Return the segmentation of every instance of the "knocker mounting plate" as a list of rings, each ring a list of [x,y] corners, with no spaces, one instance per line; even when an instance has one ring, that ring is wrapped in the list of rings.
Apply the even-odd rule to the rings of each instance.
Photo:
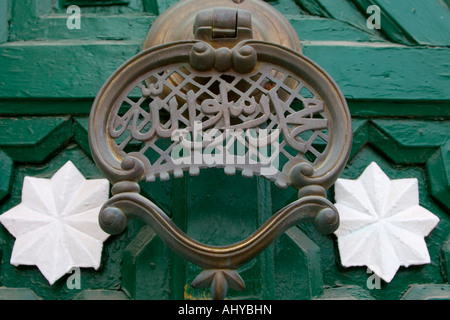
[[[246,286],[236,270],[254,258],[289,228],[300,222],[313,222],[319,232],[326,234],[336,231],[339,223],[338,211],[326,198],[326,191],[340,175],[347,161],[352,141],[351,119],[344,97],[335,83],[319,66],[296,51],[266,41],[244,40],[234,45],[215,48],[211,43],[198,40],[187,40],[169,43],[150,48],[132,58],[114,73],[99,92],[92,109],[89,127],[90,146],[96,164],[113,185],[113,196],[101,210],[99,221],[105,231],[112,234],[124,232],[128,219],[139,219],[151,226],[158,235],[173,251],[204,270],[191,285],[198,287],[210,287],[214,298],[223,300],[229,287],[242,291]],[[203,168],[223,168],[227,175],[240,173],[246,177],[260,175],[272,181],[279,187],[294,186],[299,192],[299,199],[277,212],[247,239],[229,246],[216,247],[200,243],[185,235],[161,209],[140,194],[139,182],[181,177],[188,173],[197,176]]]

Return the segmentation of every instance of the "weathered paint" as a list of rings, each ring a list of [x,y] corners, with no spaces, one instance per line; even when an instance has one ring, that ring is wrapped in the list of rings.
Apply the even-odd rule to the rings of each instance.
[[[382,33],[375,29],[368,29],[366,22],[368,16],[365,10],[358,10],[356,6],[351,1],[343,0],[318,0],[314,1],[302,0],[295,0],[299,5],[307,10],[310,14],[334,19],[355,27],[361,31],[370,35],[382,38]]]
[[[9,33],[9,29],[8,31],[9,25],[9,0],[5,1],[0,2],[0,44],[4,43],[4,42],[8,41]]]
[[[450,46],[450,12],[446,6],[441,1],[431,1],[427,2],[419,0],[400,1],[380,0],[353,0],[359,5],[361,9],[367,8],[371,5],[376,5],[380,8],[381,16],[381,31],[390,39],[396,42],[415,45]]]
[[[312,42],[303,46],[304,54],[316,62],[329,73],[340,87],[346,97],[351,100],[403,100],[410,101],[419,100],[450,101],[450,92],[448,88],[450,69],[450,48],[422,48],[398,46],[376,46],[370,45],[364,46],[348,43],[341,45],[335,43],[325,44],[316,44]]]
[[[92,42],[78,41],[53,43],[43,42],[8,43],[0,46],[0,69],[3,71],[0,76],[0,98],[62,98],[66,99],[75,98],[93,98],[106,80],[119,66],[134,55],[139,52],[141,45],[139,41],[96,41]],[[60,113],[66,113],[64,109],[60,109]],[[29,108],[33,108],[32,104]]]
[[[71,14],[66,12],[66,7],[60,7],[49,1],[37,0],[24,0],[22,1],[12,1],[12,10],[10,31],[10,37],[11,41],[49,40],[78,39],[115,40],[120,40],[145,37],[148,27],[155,20],[155,14],[160,9],[165,10],[166,6],[161,4],[156,4],[154,0],[145,0],[143,5],[139,5],[145,11],[138,14],[137,8],[131,8],[124,10],[117,7],[106,6],[102,11],[101,5],[94,8],[81,6],[82,21],[82,25],[81,29],[67,29],[67,20]],[[174,4],[174,0],[166,1]]]
[[[415,48],[388,45],[376,46],[369,44],[333,42],[329,43],[319,42],[308,42],[303,44],[304,55],[312,59],[330,74],[340,87],[346,97],[351,100],[390,100],[399,101],[450,101],[448,86],[450,71],[450,48]],[[98,42],[72,41],[73,42],[48,43],[23,43],[5,44],[0,47],[0,69],[4,71],[0,75],[0,99],[27,98],[53,99],[88,98],[93,99],[102,85],[117,68],[139,51],[141,46],[139,41]],[[333,60],[328,58],[334,56]]]

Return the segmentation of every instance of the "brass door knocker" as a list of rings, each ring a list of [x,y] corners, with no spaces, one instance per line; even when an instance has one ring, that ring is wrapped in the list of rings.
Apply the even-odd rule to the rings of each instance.
[[[124,232],[129,219],[140,219],[150,226],[171,249],[183,258],[202,268],[202,272],[191,285],[198,288],[210,287],[214,299],[225,299],[228,288],[244,291],[245,285],[237,270],[253,259],[289,228],[301,222],[312,222],[320,233],[333,233],[339,225],[339,213],[326,196],[326,191],[340,175],[348,159],[352,139],[351,118],[345,99],[335,83],[326,72],[302,54],[295,32],[286,20],[268,4],[258,0],[237,1],[233,0],[207,1],[184,0],[172,7],[155,22],[144,45],[146,49],[121,66],[107,81],[98,94],[90,115],[89,138],[92,154],[99,169],[112,184],[112,197],[101,210],[99,221],[102,228],[111,235]],[[299,199],[277,212],[247,239],[233,245],[217,247],[200,243],[186,235],[159,207],[140,194],[139,182],[182,177],[186,171],[196,176],[203,168],[222,168],[229,176],[240,170],[244,176],[261,175],[282,188],[293,185],[298,191]],[[325,146],[319,150],[312,143],[319,138]],[[279,29],[268,32],[261,31],[270,24]]]

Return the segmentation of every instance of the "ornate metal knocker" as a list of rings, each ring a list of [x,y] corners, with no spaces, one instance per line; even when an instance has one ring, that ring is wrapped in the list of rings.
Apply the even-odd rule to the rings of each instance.
[[[318,231],[325,234],[334,232],[339,224],[339,216],[335,207],[326,197],[326,191],[340,175],[348,159],[352,137],[350,114],[343,96],[334,81],[318,66],[299,52],[300,48],[290,26],[282,16],[262,1],[255,0],[237,1],[233,0],[205,1],[184,0],[168,10],[153,26],[145,45],[147,49],[132,58],[118,69],[103,86],[95,101],[90,115],[89,138],[92,153],[97,166],[112,184],[112,197],[101,210],[99,221],[103,229],[110,234],[118,234],[124,231],[129,219],[139,219],[150,225],[162,240],[180,256],[202,268],[203,272],[192,282],[194,287],[210,287],[214,298],[223,300],[229,287],[240,290],[246,286],[236,270],[253,259],[289,228],[301,222],[313,222]],[[187,170],[192,175],[198,175],[201,169],[212,167],[224,168],[225,174],[232,175],[238,170],[245,176],[261,175],[282,188],[293,185],[298,190],[299,199],[277,212],[250,237],[230,246],[217,247],[199,243],[182,232],[163,211],[140,193],[139,182],[182,177]],[[265,37],[258,28],[259,19],[267,19],[282,29],[272,32],[284,45],[258,40]],[[178,24],[174,31],[166,30],[174,15],[184,15],[176,20]],[[194,25],[192,36],[184,36],[186,29],[179,26],[184,23]],[[322,140],[323,148],[319,150],[312,143],[317,139]],[[189,40],[163,42],[176,37]]]

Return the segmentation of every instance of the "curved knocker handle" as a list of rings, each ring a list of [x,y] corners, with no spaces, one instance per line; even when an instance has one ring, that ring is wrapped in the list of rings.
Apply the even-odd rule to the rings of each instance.
[[[186,235],[158,206],[137,192],[125,192],[114,195],[103,207],[99,216],[99,223],[104,230],[111,234],[118,234],[124,231],[129,219],[138,219],[149,225],[172,250],[183,258],[204,269],[204,271],[193,281],[192,286],[198,288],[210,287],[214,299],[224,299],[229,287],[238,290],[245,290],[245,284],[236,270],[253,259],[288,229],[301,222],[312,222],[320,233],[327,234],[334,232],[339,224],[339,215],[333,204],[323,197],[313,195],[303,197],[281,209],[267,221],[254,233],[246,239],[233,245],[216,247],[203,244]]]
[[[232,49],[225,47],[216,49],[208,43],[195,40],[170,43],[151,48],[135,56],[116,71],[103,86],[95,101],[90,115],[89,140],[94,160],[104,175],[113,184],[112,197],[104,206],[99,217],[102,228],[110,234],[122,233],[129,219],[140,219],[150,226],[175,253],[203,269],[192,285],[197,288],[210,287],[214,299],[224,299],[228,288],[245,289],[245,284],[236,270],[253,259],[289,228],[301,222],[312,222],[320,232],[327,234],[335,231],[340,223],[337,209],[326,198],[326,190],[332,185],[343,170],[350,154],[352,137],[351,118],[344,96],[336,84],[326,72],[305,56],[279,45],[262,41],[248,40],[239,43]],[[167,179],[170,175],[181,177],[186,171],[195,176],[200,170],[209,167],[224,168],[226,174],[233,174],[240,169],[244,176],[258,175],[272,181],[279,187],[293,186],[299,193],[299,199],[278,211],[247,239],[229,246],[214,247],[199,243],[180,230],[164,212],[149,200],[140,195],[139,183]],[[236,161],[228,166],[223,162],[194,164],[187,154],[195,156],[196,150],[204,151],[205,147],[196,148],[194,134],[197,134],[196,123],[202,124],[202,128],[219,130],[222,138],[230,130],[278,130],[276,137],[284,137],[278,143],[267,138],[250,134],[243,140],[245,149],[241,157],[252,161]],[[271,175],[261,169],[276,152],[268,154],[272,147],[276,148],[284,166]],[[187,142],[192,142],[175,161],[168,155]],[[188,133],[187,141],[174,139],[173,134],[179,129]],[[256,139],[262,151],[255,163],[253,155]],[[160,155],[156,161],[150,162],[151,148]],[[169,142],[170,146],[162,151],[155,142]],[[138,98],[137,102],[131,99],[134,94]],[[320,148],[313,145],[325,142]],[[229,151],[217,153],[226,156]],[[170,122],[165,119],[170,113]]]

